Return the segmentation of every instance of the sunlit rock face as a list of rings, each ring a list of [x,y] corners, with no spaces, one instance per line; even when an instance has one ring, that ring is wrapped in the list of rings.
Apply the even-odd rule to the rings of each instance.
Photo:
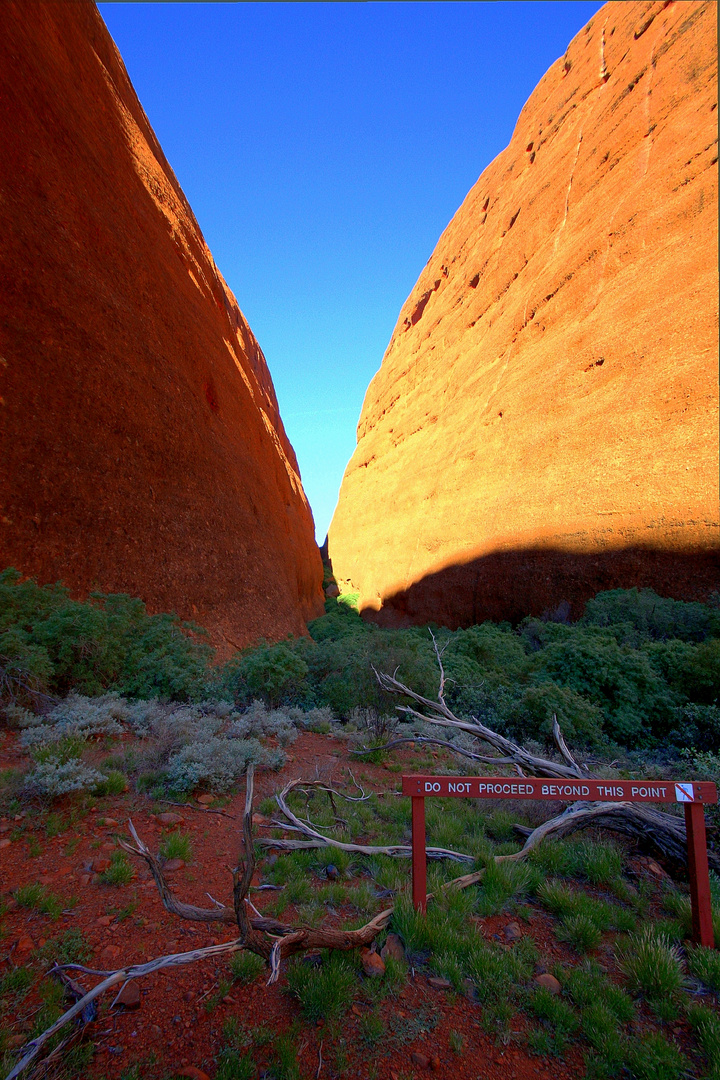
[[[358,445],[346,471],[329,536],[329,552],[338,581],[359,593],[363,609],[387,625],[434,620],[452,626],[557,610],[576,615],[587,597],[604,588],[646,586],[677,597],[701,597],[720,586],[718,567],[717,208],[717,47],[714,3],[606,3],[547,72],[523,108],[510,144],[485,170],[446,229],[400,315],[380,369],[368,388],[358,428]]]
[[[294,453],[284,431],[266,361],[234,298],[217,269],[192,212],[139,103],[119,55],[94,4],[3,0],[0,10],[0,420],[0,565],[12,565],[43,582],[63,579],[77,597],[96,589],[140,595],[154,611],[172,609],[209,627],[216,643],[226,647],[305,631],[305,620],[322,612],[322,566]]]

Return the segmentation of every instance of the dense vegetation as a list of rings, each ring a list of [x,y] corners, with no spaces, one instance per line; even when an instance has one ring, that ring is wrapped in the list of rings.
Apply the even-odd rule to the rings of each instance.
[[[201,628],[168,614],[148,615],[142,601],[125,595],[93,594],[87,603],[75,602],[61,585],[41,587],[10,569],[0,574],[0,656],[7,692],[28,696],[28,688],[61,698],[72,691],[89,696],[113,691],[126,697],[182,701],[225,700],[243,708],[258,699],[270,707],[329,708],[342,720],[361,709],[390,714],[396,705],[379,688],[372,668],[398,672],[398,677],[419,692],[433,697],[437,691],[437,667],[428,627],[386,631],[362,620],[349,598],[328,599],[324,616],[309,624],[310,636],[247,648],[223,666],[212,666],[213,653]],[[692,747],[699,752],[713,752],[720,741],[720,606],[664,599],[648,589],[601,592],[587,604],[583,617],[573,625],[529,616],[518,627],[488,622],[452,633],[433,627],[444,649],[449,704],[457,714],[472,714],[514,738],[548,741],[554,713],[570,742],[587,747]]]
[[[382,742],[395,723],[396,698],[384,697],[372,668],[391,672],[427,697],[437,694],[438,671],[431,630],[444,653],[448,702],[457,714],[473,715],[527,744],[548,742],[554,713],[572,744],[590,750],[607,776],[629,773],[652,774],[652,751],[663,752],[673,769],[720,780],[720,607],[661,598],[649,590],[615,590],[597,595],[574,625],[530,616],[519,625],[487,623],[451,633],[439,627],[387,631],[363,621],[348,597],[326,601],[326,614],[309,625],[309,636],[246,649],[219,665],[202,629],[170,615],[149,615],[140,599],[96,593],[85,604],[73,600],[61,585],[41,587],[9,569],[0,575],[0,715],[16,727],[31,768],[0,770],[0,803],[13,843],[26,843],[28,858],[39,856],[43,844],[93,812],[156,799],[187,800],[198,790],[213,792],[218,809],[237,792],[247,765],[279,769],[299,730],[332,731],[355,745]],[[218,1080],[256,1077],[266,1056],[272,1076],[298,1077],[305,1042],[321,1023],[329,1075],[350,1075],[348,1061],[401,1052],[434,1031],[450,1013],[410,1010],[416,974],[431,977],[451,1008],[457,994],[467,999],[464,1032],[450,1030],[448,1047],[457,1060],[475,1052],[474,1028],[546,1060],[571,1055],[588,1077],[677,1080],[693,1075],[719,1080],[718,952],[690,944],[690,901],[683,889],[648,871],[627,844],[584,836],[543,843],[524,863],[495,863],[495,857],[518,850],[514,823],[538,824],[533,817],[468,800],[433,800],[426,807],[431,841],[467,853],[485,876],[467,889],[441,890],[459,869],[448,861],[429,865],[429,887],[436,899],[423,916],[410,904],[407,865],[383,855],[363,856],[334,847],[263,859],[263,914],[316,926],[339,916],[347,926],[361,923],[394,900],[390,929],[404,944],[400,958],[388,956],[383,978],[363,977],[361,956],[343,953],[289,962],[284,990],[298,1002],[298,1022],[280,1035],[248,1026],[235,1016],[226,1021],[216,1059]],[[36,1034],[62,1011],[61,988],[39,977],[57,959],[87,961],[91,946],[75,927],[0,974],[0,1064],[9,1068],[13,1060],[1,1022],[30,1031],[18,1008],[44,994],[34,1029]],[[341,819],[324,789],[290,794],[291,808],[342,843],[407,843],[409,802],[386,790],[343,805]],[[18,885],[0,919],[26,910],[49,925],[75,904],[34,883]],[[140,902],[129,859],[116,847],[95,883],[104,890],[134,890],[116,919],[130,918]],[[203,1004],[207,1013],[227,1000],[231,988],[255,981],[261,966],[254,956],[238,953]],[[193,860],[192,832],[162,831],[159,848],[163,859]],[[414,760],[419,771],[455,769],[453,755],[416,743]],[[67,1077],[86,1074],[93,1047],[87,1043],[64,1062]],[[720,939],[720,882],[712,875],[713,922]],[[273,799],[257,807],[267,817],[277,811]],[[389,774],[402,769],[391,753],[385,758]]]

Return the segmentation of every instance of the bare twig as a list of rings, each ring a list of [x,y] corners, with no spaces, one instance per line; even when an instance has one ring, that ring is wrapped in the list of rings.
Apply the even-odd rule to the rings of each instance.
[[[360,756],[377,751],[386,751],[407,743],[434,745],[483,764],[502,765],[510,765],[514,764],[511,758],[484,755],[478,754],[444,739],[435,739],[431,737],[422,735],[416,735],[399,738],[387,743],[372,747],[366,747],[356,750],[350,750],[349,753]]]
[[[6,1080],[11,1080],[20,1075],[35,1058],[47,1041],[71,1020],[81,1015],[88,1004],[119,983],[153,973],[164,968],[179,966],[212,956],[216,956],[241,949],[242,945],[234,941],[185,953],[171,954],[157,958],[145,964],[129,966],[112,972],[92,989],[77,1001],[48,1028],[25,1045],[23,1055],[7,1075]],[[76,968],[80,965],[62,965],[63,968],[68,967]]]
[[[573,757],[567,746],[558,723],[556,714],[553,713],[553,737],[560,752],[564,759],[569,765],[577,770],[578,777],[582,777],[582,770]],[[588,773],[589,771],[586,767],[585,772]]]
[[[438,701],[442,707],[446,707],[444,693],[446,678],[444,667],[442,661],[442,657],[448,644],[450,639],[447,639],[441,650],[439,649],[435,636],[431,628],[429,631],[433,642],[433,646],[437,661],[440,673],[438,696]]]
[[[354,853],[369,855],[383,854],[398,857],[410,857],[412,848],[407,845],[378,846],[347,843],[326,836],[311,825],[304,822],[294,814],[288,805],[287,798],[292,791],[304,785],[302,780],[290,781],[274,798],[291,827],[309,837],[311,841],[287,841],[267,838],[263,838],[258,842],[267,847],[276,847],[287,850],[299,850],[310,847],[323,847],[328,846]],[[473,856],[443,848],[428,847],[426,851],[428,858],[447,858],[459,861],[474,862]]]
[[[254,765],[250,764],[247,769],[246,780],[246,794],[243,821],[243,839],[244,855],[239,856],[237,869],[233,871],[233,894],[234,908],[241,940],[244,944],[247,939],[250,931],[250,927],[245,906],[245,902],[255,868],[254,848],[252,838],[252,803],[254,787]]]

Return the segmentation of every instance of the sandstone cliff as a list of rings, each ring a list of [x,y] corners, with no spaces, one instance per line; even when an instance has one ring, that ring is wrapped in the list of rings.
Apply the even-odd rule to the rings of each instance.
[[[91,590],[122,591],[141,596],[153,610],[173,610],[208,627],[219,645],[304,632],[305,620],[322,612],[322,566],[294,454],[286,437],[264,356],[213,260],[191,210],[140,105],[117,50],[93,4],[4,0],[0,7],[0,421],[0,566],[11,565],[43,582],[62,578],[79,597]]]
[[[482,174],[442,236],[401,313],[381,366],[367,392],[358,428],[358,445],[346,471],[329,536],[329,552],[338,581],[361,594],[361,606],[389,625],[433,619],[451,626],[493,618],[514,618],[569,604],[576,615],[587,597],[602,588],[638,585],[676,596],[697,597],[720,587],[718,567],[717,220],[716,4],[712,3],[606,3],[547,72],[523,108],[510,144]]]

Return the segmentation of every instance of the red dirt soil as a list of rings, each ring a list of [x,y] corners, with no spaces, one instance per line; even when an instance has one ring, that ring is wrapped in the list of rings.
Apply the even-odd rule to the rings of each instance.
[[[436,621],[451,627],[540,613],[566,602],[575,615],[599,589],[640,586],[684,599],[699,599],[720,586],[718,500],[717,47],[715,2],[606,3],[541,79],[521,112],[510,145],[487,167],[446,229],[402,310],[381,367],[368,388],[358,428],[358,446],[347,468],[327,542],[337,583],[358,594],[367,616],[389,626]]]
[[[294,452],[285,434],[264,356],[213,259],[192,212],[138,100],[118,52],[93,2],[61,3],[5,0],[0,5],[0,548],[0,567],[11,565],[44,583],[62,579],[80,599],[93,589],[139,595],[153,611],[171,610],[206,627],[225,652],[254,640],[304,633],[306,621],[322,613],[322,566]]]
[[[109,887],[88,879],[87,864],[116,850],[115,835],[128,835],[125,824],[129,816],[152,850],[157,850],[163,829],[156,821],[156,812],[176,812],[183,817],[181,829],[192,836],[194,861],[167,877],[180,899],[208,907],[207,893],[225,903],[231,902],[229,868],[235,864],[244,798],[240,793],[222,807],[235,821],[194,804],[195,810],[154,803],[140,796],[126,795],[101,800],[96,811],[85,814],[75,829],[48,841],[41,823],[17,838],[0,853],[3,867],[2,897],[12,905],[1,922],[7,966],[26,963],[31,950],[75,927],[83,932],[94,951],[89,965],[105,969],[233,939],[232,931],[181,920],[165,912],[145,865],[138,862],[135,879],[125,887]],[[281,1032],[299,1018],[297,1002],[287,994],[285,978],[268,988],[262,976],[246,988],[234,984],[228,996],[209,1012],[203,1006],[228,971],[225,957],[161,972],[138,981],[142,1000],[138,1011],[110,1010],[111,995],[107,995],[98,1019],[87,1031],[97,1050],[88,1075],[115,1080],[132,1064],[141,1063],[140,1076],[158,1078],[191,1066],[213,1076],[225,1021],[236,1016],[245,1028],[262,1025]],[[514,1041],[501,1042],[481,1029],[482,1006],[429,984],[425,975],[414,972],[401,992],[379,1004],[382,1018],[405,1020],[425,1011],[438,1025],[398,1048],[387,1038],[371,1050],[361,1041],[360,1023],[370,1007],[359,999],[340,1024],[347,1045],[348,1068],[342,1075],[353,1080],[407,1080],[432,1075],[460,1080],[566,1080],[586,1074],[580,1048],[571,1047],[565,1059],[535,1057]],[[342,790],[349,763],[344,742],[303,732],[292,746],[283,773],[260,773],[256,778],[255,806],[291,778],[334,780]],[[57,920],[15,906],[10,894],[21,885],[39,881],[61,897],[78,896],[77,906]],[[521,923],[522,933],[531,935],[540,950],[544,970],[557,962],[577,962],[576,955],[552,933],[553,920],[543,911],[532,907],[528,921]],[[321,1049],[324,1062],[320,1077],[333,1077],[333,1048],[322,1026],[302,1025],[297,1041],[303,1077],[315,1077]],[[357,765],[356,759],[351,766],[366,787],[377,791],[398,789],[399,776],[385,766]],[[1,749],[0,768],[17,766],[22,759],[15,736],[9,735]],[[512,915],[473,919],[486,937],[499,936]],[[609,972],[617,972],[607,938],[596,956]],[[406,772],[414,771],[412,751],[403,749],[392,756]],[[413,1052],[440,1059],[435,1069],[414,1064]],[[517,1035],[527,1028],[527,1018],[517,1013],[509,1025]],[[463,1037],[462,1054],[454,1053],[449,1039],[452,1031]],[[138,903],[132,915],[118,921],[113,914],[132,903]],[[250,896],[260,911],[271,893],[253,892]],[[672,1029],[682,1044],[690,1034],[686,1023]],[[4,820],[4,837],[24,823]],[[260,1066],[266,1062],[271,1046],[255,1055]],[[72,837],[79,841],[71,857],[64,852]],[[297,920],[291,906],[281,917],[290,923]],[[32,1012],[36,994],[23,1005],[22,1013]],[[342,925],[342,915],[328,917],[327,925]],[[79,976],[88,989],[94,982],[89,976]],[[114,818],[120,825],[103,825],[105,817]],[[38,846],[30,856],[30,839]],[[640,873],[642,860],[632,860]],[[262,878],[262,863],[254,881]],[[154,1051],[156,1064],[147,1063]]]

